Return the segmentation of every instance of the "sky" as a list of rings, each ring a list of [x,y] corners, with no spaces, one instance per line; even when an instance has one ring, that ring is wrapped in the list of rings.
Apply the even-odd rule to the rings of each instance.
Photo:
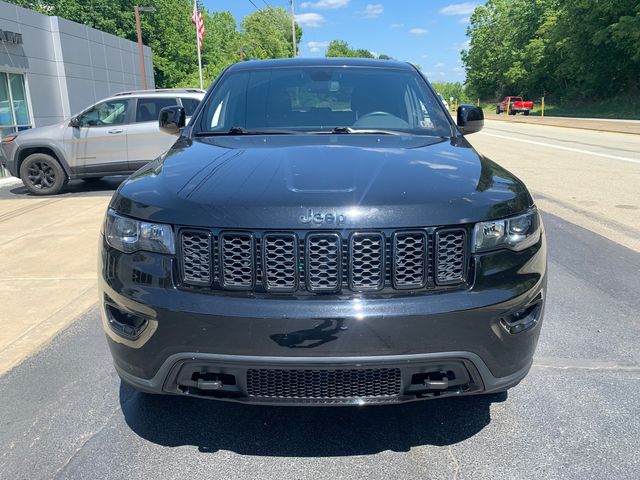
[[[352,49],[365,48],[376,54],[386,54],[397,59],[421,65],[431,81],[464,81],[465,75],[460,58],[460,51],[466,46],[467,38],[465,34],[470,15],[480,1],[417,0],[295,0],[296,20],[302,27],[304,32],[300,45],[300,57],[323,57],[329,41],[336,39],[347,41]],[[289,0],[203,0],[203,4],[211,11],[230,10],[239,24],[244,16],[266,5],[289,8]]]

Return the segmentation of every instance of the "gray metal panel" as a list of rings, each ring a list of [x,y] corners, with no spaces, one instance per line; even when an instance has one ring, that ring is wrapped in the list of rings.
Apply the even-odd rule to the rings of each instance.
[[[70,77],[88,80],[93,80],[94,69],[91,66],[65,62],[65,75],[67,78]]]
[[[63,54],[63,60],[65,64],[71,62],[81,65],[85,65],[89,64],[90,53],[88,41],[80,38],[60,31],[60,41]]]
[[[83,39],[87,39],[87,32],[88,28],[78,23],[67,20],[61,17],[58,17],[58,27],[61,34],[71,35]]]
[[[3,2],[0,2],[0,19],[5,20],[17,22],[18,20],[18,11],[17,13],[18,8],[14,5]],[[0,27],[3,28],[5,27]]]
[[[79,78],[67,77],[67,87],[69,92],[71,92],[69,99],[71,111],[77,113],[94,103],[96,100],[95,95],[94,82]]]
[[[32,10],[24,8],[18,7],[16,10],[17,16],[17,20],[21,25],[25,25],[38,28],[47,31],[51,31],[51,26],[50,17],[38,13]]]
[[[103,32],[99,30],[92,28],[87,27],[87,38],[88,38],[90,42],[102,44],[104,43],[104,39]]]
[[[44,117],[64,117],[62,99],[58,91],[57,79],[48,75],[43,75],[32,73],[28,73],[27,78],[33,112],[35,117],[43,116]],[[36,126],[40,126],[37,122]]]
[[[24,54],[31,59],[38,59],[51,61],[55,61],[55,48],[52,39],[52,33],[49,31],[38,27],[26,25],[21,25],[20,29],[23,36],[23,45],[19,46],[24,49]]]
[[[100,68],[93,68],[93,79],[97,81],[108,82],[108,72],[106,69]]]
[[[91,42],[89,44],[89,48],[91,59],[91,65],[97,69],[107,69],[107,64],[104,44],[99,43]]]

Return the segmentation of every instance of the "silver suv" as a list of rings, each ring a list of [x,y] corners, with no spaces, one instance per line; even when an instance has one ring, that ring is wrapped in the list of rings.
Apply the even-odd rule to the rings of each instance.
[[[167,89],[123,92],[98,102],[67,121],[53,125],[24,131],[5,137],[2,142],[3,163],[12,175],[21,178],[27,189],[35,195],[49,195],[58,193],[66,184],[69,179],[95,180],[108,175],[130,174],[168,150],[175,141],[175,137],[160,132],[158,125],[159,112],[164,107],[178,105],[184,107],[187,117],[191,116],[204,96],[204,92],[196,89]]]

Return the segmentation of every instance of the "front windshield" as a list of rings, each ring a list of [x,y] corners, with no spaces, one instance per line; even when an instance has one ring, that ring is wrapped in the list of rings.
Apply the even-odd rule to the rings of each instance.
[[[416,71],[368,67],[329,67],[293,67],[251,70],[227,73],[216,87],[200,117],[194,133],[223,132],[239,128],[250,131],[282,130],[321,133],[329,132],[336,128],[347,127],[353,131],[382,130],[432,136],[451,136],[451,128],[435,95],[428,89],[424,79]]]

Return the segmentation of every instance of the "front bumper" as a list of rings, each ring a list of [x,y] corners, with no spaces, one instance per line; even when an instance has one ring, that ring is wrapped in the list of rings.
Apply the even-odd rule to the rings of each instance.
[[[387,296],[361,295],[352,296],[272,297],[261,298],[253,294],[219,295],[180,290],[173,283],[174,260],[170,257],[143,252],[127,255],[114,250],[103,242],[100,272],[100,289],[103,323],[116,368],[123,381],[138,389],[154,393],[182,394],[252,403],[319,405],[365,403],[393,403],[444,396],[502,391],[518,383],[529,371],[539,335],[544,309],[547,255],[544,234],[538,244],[522,252],[501,251],[474,257],[475,276],[471,289]],[[520,333],[508,333],[503,320],[511,315],[529,309],[535,304],[535,323]],[[362,390],[343,390],[324,398],[323,388],[348,374],[362,380]],[[367,388],[380,374],[397,382],[386,394],[369,396]],[[113,312],[138,318],[137,328],[116,325]],[[291,391],[282,379],[303,379]]]

